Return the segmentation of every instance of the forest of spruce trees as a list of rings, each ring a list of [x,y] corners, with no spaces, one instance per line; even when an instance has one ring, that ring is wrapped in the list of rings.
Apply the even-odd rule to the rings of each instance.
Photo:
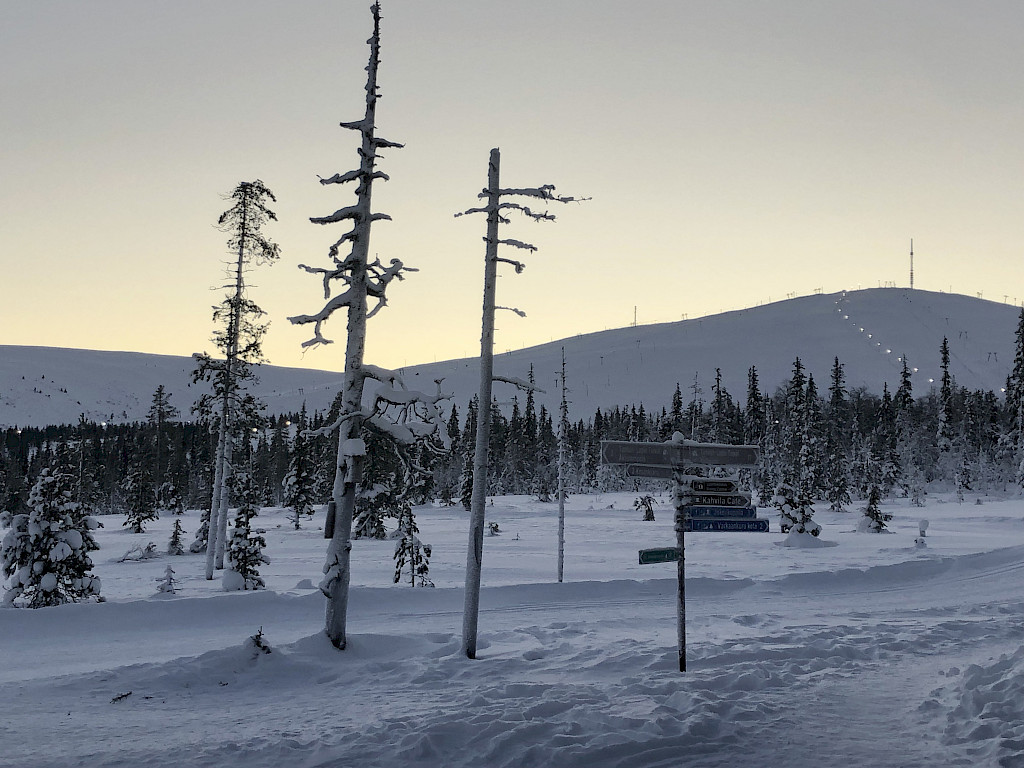
[[[949,374],[948,345],[936,350],[943,375],[924,392],[916,392],[910,360],[902,359],[902,376],[880,394],[846,387],[844,365],[836,358],[828,381],[820,384],[794,359],[790,380],[771,394],[761,390],[756,369],[749,369],[747,390],[741,400],[723,388],[718,374],[707,399],[677,386],[657,412],[631,405],[596,411],[591,419],[570,423],[566,433],[566,487],[572,492],[632,489],[635,483],[658,482],[625,478],[619,469],[599,465],[601,440],[664,441],[676,433],[697,441],[760,445],[762,461],[751,482],[765,505],[782,482],[799,489],[805,497],[841,510],[854,499],[900,496],[922,505],[929,488],[976,494],[1005,491],[1020,485],[1021,425],[1024,421],[1024,311],[1017,332],[1017,356],[1004,393],[959,388]],[[147,422],[113,425],[94,423],[4,430],[0,444],[0,506],[12,515],[24,510],[34,483],[45,468],[74,476],[77,498],[99,514],[124,514],[138,531],[157,513],[210,508],[217,434],[206,421],[182,418],[161,387],[153,395]],[[386,434],[364,426],[368,453],[354,535],[383,537],[386,518],[398,518],[404,508],[431,500],[468,505],[478,404],[475,400],[447,411],[451,450],[426,440],[412,447],[398,445]],[[243,452],[233,463],[250,474],[262,506],[294,506],[294,525],[330,498],[336,452],[332,433],[317,432],[337,419],[337,403],[327,412],[254,415],[237,427]],[[558,441],[552,415],[528,393],[503,410],[493,401],[488,411],[492,421],[488,494],[531,494],[549,500],[556,490]]]

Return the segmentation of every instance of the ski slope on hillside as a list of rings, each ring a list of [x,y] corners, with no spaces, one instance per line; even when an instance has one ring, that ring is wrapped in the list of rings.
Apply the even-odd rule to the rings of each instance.
[[[748,368],[757,367],[762,390],[771,392],[789,377],[796,356],[824,390],[835,356],[845,365],[848,386],[880,393],[885,382],[895,390],[904,354],[914,369],[915,394],[925,394],[939,374],[939,350],[944,337],[950,341],[952,375],[960,386],[999,392],[1013,362],[1018,307],[954,294],[886,288],[807,296],[708,317],[586,334],[526,349],[502,351],[500,333],[496,345],[495,370],[497,374],[526,380],[532,365],[538,387],[537,404],[556,412],[560,395],[556,381],[565,348],[571,419],[590,418],[597,409],[642,404],[650,412],[668,406],[677,383],[689,402],[695,377],[706,402],[718,368],[724,385],[739,402],[745,400]],[[134,353],[0,346],[0,427],[76,423],[80,414],[96,421],[120,422],[144,419],[156,387],[163,384],[185,417],[199,393],[189,380],[194,364],[189,358]],[[325,371],[259,366],[260,384],[253,388],[272,414],[297,412],[304,402],[309,410],[326,410],[341,385],[342,374]],[[402,368],[409,387],[433,393],[439,378],[461,412],[479,388],[479,360],[472,358]],[[309,362],[327,367],[341,363],[336,348],[309,354]],[[517,393],[499,384],[494,391],[499,402],[508,402]]]
[[[225,594],[203,579],[201,555],[117,563],[126,548],[149,540],[164,543],[172,522],[162,519],[145,534],[127,534],[109,517],[95,559],[109,602],[35,610],[0,609],[1,765],[22,768],[164,766],[276,767],[297,766],[615,767],[764,765],[803,768],[837,765],[871,768],[1020,765],[1024,755],[1024,505],[1018,500],[969,499],[965,505],[934,497],[924,509],[892,505],[892,534],[854,534],[857,514],[818,513],[831,548],[796,551],[779,547],[780,534],[695,534],[687,537],[689,671],[681,676],[676,667],[673,565],[637,565],[636,550],[672,542],[672,522],[663,504],[654,523],[640,523],[629,493],[571,497],[568,511],[566,584],[554,583],[555,507],[522,497],[498,497],[487,514],[504,532],[485,541],[479,659],[470,662],[458,653],[467,516],[458,508],[418,508],[422,538],[435,546],[431,569],[436,590],[390,584],[392,542],[355,541],[349,649],[339,654],[322,635],[323,599],[314,588],[325,544],[316,528],[292,531],[280,510],[266,510],[259,519],[268,530],[267,592]],[[154,583],[170,561],[182,582],[176,595],[157,595]],[[245,640],[261,628],[273,652],[259,654]],[[931,520],[926,548],[913,544],[921,517]]]

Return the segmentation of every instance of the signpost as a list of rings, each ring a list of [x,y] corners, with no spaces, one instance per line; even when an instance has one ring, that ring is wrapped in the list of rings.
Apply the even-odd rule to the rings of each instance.
[[[768,532],[768,520],[757,517],[749,493],[741,492],[735,479],[703,478],[694,472],[700,467],[728,467],[734,469],[756,466],[759,458],[758,446],[740,446],[676,440],[665,443],[637,443],[621,441],[602,441],[601,446],[602,463],[626,465],[626,477],[647,477],[674,480],[676,547],[639,550],[639,561],[641,565],[676,561],[677,565],[678,595],[677,625],[679,666],[681,672],[686,672],[685,609],[685,557],[684,534],[688,532]]]

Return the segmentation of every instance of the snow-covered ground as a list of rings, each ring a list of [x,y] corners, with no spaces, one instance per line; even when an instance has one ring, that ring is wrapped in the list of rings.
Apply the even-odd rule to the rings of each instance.
[[[485,539],[479,658],[470,662],[459,653],[468,515],[460,508],[420,508],[421,539],[432,544],[433,590],[391,584],[391,542],[356,541],[347,651],[336,652],[322,634],[324,600],[315,588],[324,551],[320,513],[304,530],[292,531],[281,510],[265,510],[258,519],[268,532],[267,591],[227,594],[202,578],[203,558],[195,555],[118,563],[130,546],[153,541],[164,551],[173,520],[161,519],[144,534],[125,533],[120,518],[105,518],[94,557],[107,602],[34,610],[0,609],[0,765],[21,768],[92,766],[296,768],[304,766],[546,766],[787,766],[1024,766],[1024,500],[930,498],[924,509],[892,504],[891,534],[854,534],[858,514],[817,513],[832,548],[782,548],[776,522],[770,534],[688,534],[686,550],[689,672],[677,672],[674,564],[638,565],[637,549],[673,545],[671,512],[664,496],[652,523],[641,522],[630,493],[570,497],[566,525],[566,583],[556,584],[556,505],[521,497],[498,497],[486,512],[503,533]],[[160,594],[155,587],[169,561],[181,582],[175,595]],[[246,640],[260,629],[273,652],[259,654]],[[921,518],[930,520],[925,548],[914,544]],[[194,533],[197,513],[187,513],[183,527]]]

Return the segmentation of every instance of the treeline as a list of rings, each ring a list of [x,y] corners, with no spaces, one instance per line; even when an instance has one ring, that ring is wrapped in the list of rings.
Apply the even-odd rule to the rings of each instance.
[[[696,385],[685,395],[678,384],[662,409],[651,413],[641,405],[599,410],[589,419],[568,423],[564,434],[566,487],[573,493],[632,488],[637,481],[625,478],[620,468],[600,466],[601,440],[665,441],[676,433],[697,441],[760,445],[762,462],[751,480],[765,503],[783,482],[836,509],[869,496],[874,485],[883,497],[897,495],[922,503],[928,488],[981,493],[1020,485],[1024,476],[1021,435],[1024,424],[1024,312],[1017,333],[1018,354],[1004,393],[960,388],[950,374],[947,342],[937,351],[943,376],[922,394],[915,394],[912,363],[903,357],[900,379],[879,394],[845,387],[845,368],[837,357],[824,391],[796,358],[789,381],[769,394],[761,389],[756,368],[748,369],[748,387],[742,401],[725,389],[718,374],[706,400]],[[210,509],[216,436],[208,422],[182,420],[161,387],[154,393],[148,421],[108,426],[82,420],[78,425],[4,430],[0,444],[0,505],[9,512],[21,511],[40,470],[61,463],[80,480],[80,495],[102,514],[128,512],[135,494],[151,494],[160,509]],[[362,481],[355,535],[383,536],[383,518],[399,516],[403,505],[431,500],[469,504],[478,403],[474,399],[461,408],[453,403],[447,417],[450,451],[430,442],[411,448],[396,445],[386,434],[364,427],[369,457]],[[339,418],[339,402],[328,411],[253,417],[239,427],[241,454],[234,462],[251,476],[264,506],[289,506],[289,488],[304,487],[307,504],[326,504],[330,499],[337,448],[330,426]],[[488,494],[533,494],[547,500],[556,491],[559,436],[553,416],[528,393],[504,409],[491,402]]]

